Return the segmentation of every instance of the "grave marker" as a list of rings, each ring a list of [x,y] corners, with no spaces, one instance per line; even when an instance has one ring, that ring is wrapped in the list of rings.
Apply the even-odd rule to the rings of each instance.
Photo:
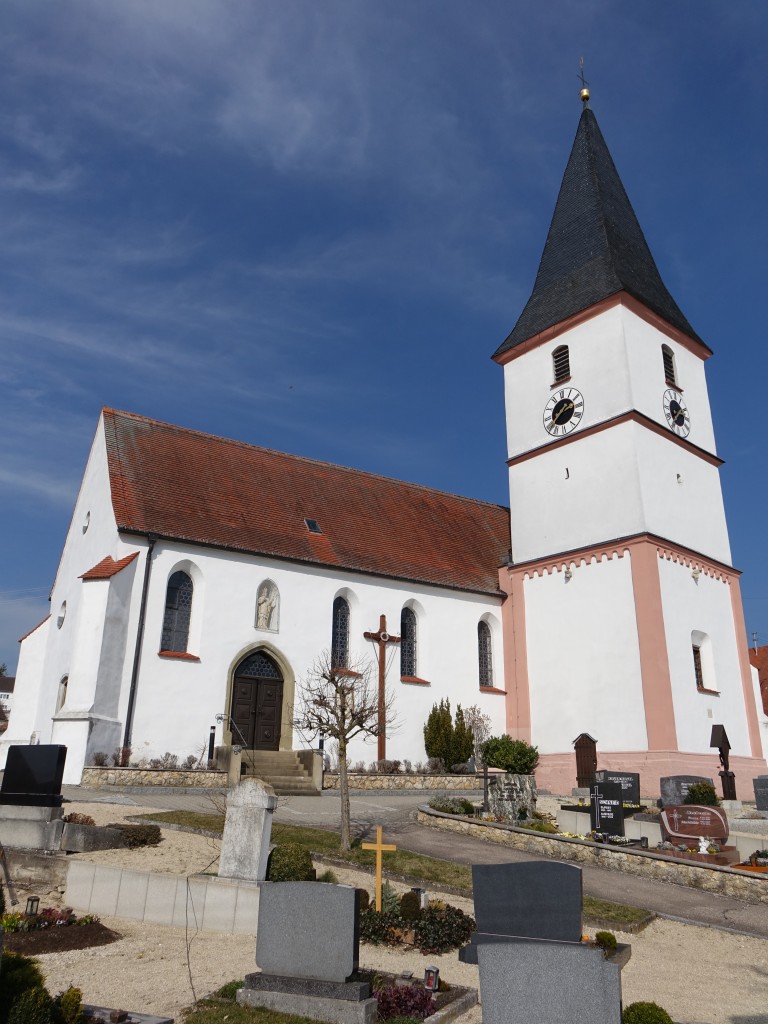
[[[661,777],[660,782],[661,802],[662,806],[683,804],[691,786],[696,783],[708,783],[713,786],[712,778],[690,775],[677,775],[679,776]]]
[[[635,804],[640,804],[640,773],[624,772],[609,770],[600,770],[595,773],[595,781],[599,783],[603,783],[607,782],[620,784],[622,789],[622,799],[624,803]]]
[[[768,811],[768,775],[760,776],[753,780],[754,793],[755,795],[756,809],[760,811]]]
[[[394,844],[383,844],[382,833],[382,827],[377,825],[377,836],[376,843],[361,843],[361,848],[367,850],[372,850],[376,851],[376,889],[375,895],[377,912],[381,913],[382,907],[382,852],[395,852],[397,848]]]
[[[607,782],[595,782],[590,788],[590,819],[592,831],[610,835],[624,836],[624,820],[622,798],[622,787],[619,783]]]
[[[222,877],[259,881],[266,879],[273,813],[278,801],[273,788],[255,777],[246,777],[228,793],[218,875]]]
[[[21,806],[60,807],[62,803],[61,789],[67,748],[62,745],[44,744],[46,745],[11,746],[8,751],[6,766],[0,792],[0,804]]]

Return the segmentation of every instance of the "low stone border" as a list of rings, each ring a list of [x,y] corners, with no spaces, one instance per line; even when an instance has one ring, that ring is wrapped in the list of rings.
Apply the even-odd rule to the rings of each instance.
[[[125,787],[168,787],[173,788],[184,787],[192,789],[227,789],[227,772],[203,770],[179,771],[167,769],[119,768],[96,767],[92,766],[83,768],[81,787],[97,789],[114,786]]]
[[[425,825],[471,836],[528,852],[564,860],[568,860],[696,888],[706,891],[738,898],[754,904],[768,904],[768,885],[764,879],[752,877],[732,868],[681,863],[660,853],[610,847],[590,841],[537,833],[501,823],[485,822],[442,813],[422,805],[417,812],[417,821]]]
[[[449,790],[478,792],[482,790],[482,779],[473,775],[432,775],[399,773],[395,774],[348,772],[350,790]],[[323,789],[335,790],[339,788],[339,777],[337,773],[324,773]]]
[[[447,1024],[461,1016],[478,1003],[478,994],[476,989],[468,987],[459,995],[442,1009],[437,1011],[426,1019],[432,1024]]]

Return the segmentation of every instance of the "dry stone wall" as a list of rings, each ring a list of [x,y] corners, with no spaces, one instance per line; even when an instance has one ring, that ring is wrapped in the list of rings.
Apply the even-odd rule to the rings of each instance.
[[[447,775],[399,774],[357,773],[350,772],[348,775],[350,788],[364,790],[442,790],[475,791],[482,789],[482,779],[471,775]],[[339,789],[339,774],[325,772],[323,789]]]
[[[151,787],[156,786],[213,789],[227,787],[227,772],[201,770],[193,771],[179,771],[164,769],[85,767],[82,772],[82,787],[96,789],[114,786],[139,787]]]
[[[756,878],[733,869],[686,864],[666,858],[662,854],[632,853],[581,840],[553,837],[497,823],[465,820],[423,807],[417,811],[417,819],[421,824],[466,835],[548,857],[622,871],[626,873],[687,886],[756,903],[768,904],[768,886],[762,877]]]

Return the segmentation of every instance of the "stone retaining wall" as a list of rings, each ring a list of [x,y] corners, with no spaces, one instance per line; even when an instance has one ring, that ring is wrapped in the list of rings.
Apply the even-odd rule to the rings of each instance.
[[[162,786],[167,787],[183,787],[209,789],[227,789],[227,772],[202,770],[192,771],[180,771],[164,769],[85,767],[83,771],[81,785],[86,788],[96,789],[113,786],[138,787]]]
[[[768,904],[768,881],[730,868],[681,863],[658,853],[622,850],[587,841],[537,833],[498,823],[477,821],[444,814],[425,807],[420,807],[416,818],[421,824],[470,836],[536,854],[624,872],[639,876],[683,885],[744,900],[754,904]]]
[[[473,791],[482,790],[483,780],[473,775],[430,775],[397,773],[392,775],[373,773],[355,773],[348,773],[350,789],[369,790],[442,790]],[[339,774],[326,772],[324,776],[323,789],[339,789]]]

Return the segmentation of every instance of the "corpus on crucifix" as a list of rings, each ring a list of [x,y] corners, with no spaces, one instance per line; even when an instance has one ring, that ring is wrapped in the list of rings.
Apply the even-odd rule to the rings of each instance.
[[[385,689],[386,667],[386,646],[400,643],[400,637],[387,633],[386,616],[381,614],[378,632],[364,631],[364,638],[377,644],[378,670],[378,760],[386,759],[386,704]]]

